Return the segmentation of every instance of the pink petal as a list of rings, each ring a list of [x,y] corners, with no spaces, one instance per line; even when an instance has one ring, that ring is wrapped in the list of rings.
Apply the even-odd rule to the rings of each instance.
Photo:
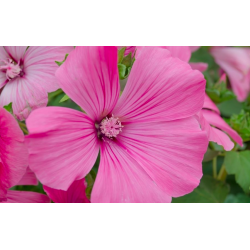
[[[205,96],[203,108],[212,110],[218,113],[219,115],[220,113],[220,112],[218,108],[208,96],[206,93]]]
[[[207,121],[208,123],[225,132],[236,142],[241,146],[243,146],[243,142],[242,139],[237,132],[230,127],[219,115],[215,113],[208,110],[201,110],[202,114]],[[224,148],[226,149],[225,146]]]
[[[198,63],[189,63],[192,69],[194,70],[198,70],[202,72],[206,71],[208,67],[208,65],[209,64],[200,62]]]
[[[163,48],[168,49],[171,53],[172,57],[178,58],[183,61],[188,62],[189,62],[189,61],[191,57],[191,51],[189,46],[161,46],[161,48]]]
[[[38,181],[33,171],[31,171],[29,167],[28,167],[25,174],[24,175],[17,185],[34,185],[34,186],[38,185]]]
[[[223,47],[213,47],[210,51],[214,58],[216,62],[227,74],[229,78],[234,92],[237,96],[237,100],[241,101],[245,100],[250,90],[250,49]]]
[[[9,56],[7,57],[9,57],[15,61],[17,63],[22,59],[23,59],[24,54],[27,48],[27,46],[4,46],[4,48]]]
[[[27,78],[26,75],[23,77],[19,77],[12,80],[5,86],[0,96],[0,106],[2,107],[12,102],[13,111],[15,115],[19,120],[23,120],[27,118],[31,112],[31,111],[36,109],[42,107],[46,106],[48,101],[48,95],[46,90],[41,86],[36,84],[35,81],[36,78],[31,77]]]
[[[56,70],[59,68],[55,61],[64,61],[65,55],[69,53],[74,50],[74,46],[30,46],[25,54],[24,61],[24,71],[27,78],[31,82],[36,85],[40,85],[42,87],[48,92],[53,92],[59,88],[58,81],[55,75]]]
[[[141,121],[146,122],[181,119],[196,114],[202,107],[204,102],[205,84],[205,80],[202,74],[198,71],[193,71],[188,64],[176,58],[171,57],[170,52],[167,50],[159,48],[151,48],[147,47],[143,48],[139,56],[136,60],[131,71],[129,78],[123,93],[113,113],[116,117],[121,117],[121,121]]]
[[[200,180],[202,176],[202,160],[207,148],[208,142],[207,137],[205,132],[201,131],[199,124],[193,116],[189,118],[168,122],[134,123],[124,124],[122,133],[118,135],[117,139],[120,145],[135,159],[147,173],[154,182],[154,183],[165,191],[168,196],[176,197],[184,195],[190,192],[199,185]]]
[[[119,83],[117,63],[117,47],[77,47],[69,56],[64,64],[57,70],[56,75],[64,92],[81,107],[95,121],[100,121],[112,111],[118,100],[120,88]]]
[[[203,111],[201,111],[198,116],[200,117],[198,119],[201,125],[203,131],[206,131],[209,142],[210,141],[216,142],[219,145],[223,146],[226,151],[230,151],[234,147],[234,143],[232,142],[227,134],[217,128],[211,127],[207,120],[205,119],[203,115]],[[211,111],[207,111],[212,113],[214,113]]]
[[[41,183],[49,187],[57,189],[67,190],[74,181],[84,178],[93,166],[97,157],[99,149],[95,125],[93,121],[81,112],[72,109],[55,107],[47,107],[33,111],[26,122],[30,134],[26,138],[30,156],[29,161],[31,170],[34,172]]]
[[[50,201],[49,197],[43,194],[38,193],[34,192],[24,191],[17,191],[9,190],[7,193],[7,201],[3,201],[3,203],[50,203]]]
[[[8,189],[17,184],[20,180],[24,174],[28,165],[28,153],[27,148],[24,142],[24,135],[13,116],[4,109],[0,107],[0,198],[2,198]]]
[[[189,46],[189,47],[192,53],[193,52],[194,52],[198,50],[201,46]]]
[[[121,202],[125,203],[154,202],[171,202],[171,198],[158,187],[150,177],[143,169],[138,162],[135,161],[130,155],[125,148],[121,147],[115,143],[103,143],[101,147],[101,158],[97,176],[91,195],[91,202],[99,202],[103,203],[110,202],[116,203]]]
[[[45,191],[52,201],[56,203],[89,203],[89,201],[86,195],[85,191],[87,186],[84,179],[80,180],[74,181],[67,191],[59,190],[50,188],[46,186],[43,187]]]

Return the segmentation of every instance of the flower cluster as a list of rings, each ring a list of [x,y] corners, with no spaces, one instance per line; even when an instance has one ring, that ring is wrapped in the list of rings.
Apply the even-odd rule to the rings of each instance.
[[[55,202],[59,203],[120,202],[171,202],[173,198],[185,196],[199,186],[203,173],[202,162],[210,150],[222,155],[231,150],[243,147],[241,131],[235,131],[229,121],[223,118],[215,100],[214,93],[221,98],[223,89],[223,98],[228,95],[229,88],[223,88],[226,81],[226,73],[236,96],[241,101],[246,99],[250,90],[250,55],[247,48],[210,48],[209,52],[220,67],[216,72],[221,75],[216,84],[210,84],[205,78],[210,66],[205,62],[192,61],[192,54],[203,48],[196,46],[190,47],[186,46],[178,47],[165,46],[157,47],[127,46],[105,47],[0,47],[0,202]],[[42,184],[42,190],[37,192],[22,191],[22,186],[37,186]],[[213,167],[215,181],[222,181],[222,172],[218,175]],[[56,97],[63,95],[61,102],[51,103]]]

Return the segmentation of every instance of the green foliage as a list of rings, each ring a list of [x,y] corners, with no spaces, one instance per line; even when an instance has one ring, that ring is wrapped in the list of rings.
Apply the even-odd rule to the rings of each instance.
[[[231,151],[233,152],[226,152],[225,161],[225,166],[228,173],[229,174],[235,174],[235,178],[237,183],[241,186],[246,193],[250,193],[250,151],[246,149],[246,151],[237,152]]]
[[[244,141],[249,141],[250,139],[250,117],[249,113],[243,110],[238,114],[232,115],[232,116],[229,121],[229,125],[235,130],[239,133],[243,140]]]
[[[3,107],[3,108],[12,114],[13,114],[12,103],[13,102],[10,103],[7,105]]]
[[[64,95],[62,99],[61,98],[60,103],[68,100],[70,98],[66,95]]]
[[[127,54],[129,55],[124,56],[124,53],[126,48],[124,47],[118,51],[118,66],[119,76],[120,80],[126,79],[128,76],[132,68],[133,64],[135,60],[135,57],[132,57],[132,53]]]
[[[60,62],[59,61],[55,61],[55,63],[59,66],[61,66],[66,60],[68,56],[68,54],[66,54],[64,60]]]
[[[230,194],[226,197],[225,203],[250,203],[250,197],[244,194],[240,193],[236,195]]]
[[[225,81],[220,82],[220,81],[215,84],[211,86],[207,86],[206,91],[206,92],[210,98],[211,98],[213,102],[217,104],[235,98],[235,96],[233,92],[231,90],[227,89],[227,85]]]
[[[216,180],[210,176],[205,176],[205,174],[201,180],[200,185],[191,193],[181,197],[177,198],[173,198],[173,203],[220,203],[224,202],[229,192],[229,186],[223,182]]]

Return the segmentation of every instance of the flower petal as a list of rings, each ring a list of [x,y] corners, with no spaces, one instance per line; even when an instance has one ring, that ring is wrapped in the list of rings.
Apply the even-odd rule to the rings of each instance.
[[[50,188],[46,186],[43,186],[44,190],[53,202],[58,203],[89,203],[89,201],[87,197],[86,196],[85,189],[86,191],[86,184],[85,179],[80,180],[74,181],[67,191],[59,190]]]
[[[142,49],[139,56],[136,60],[131,71],[129,78],[123,93],[113,113],[116,116],[120,117],[122,121],[141,121],[145,122],[158,121],[166,121],[184,118],[191,116],[198,112],[202,107],[204,102],[205,86],[205,80],[201,72],[192,70],[188,64],[176,58],[171,57],[169,50],[154,47],[154,48],[147,47]]]
[[[27,46],[4,46],[4,48],[6,51],[9,57],[15,61],[17,63],[22,59],[23,59],[24,54],[27,48]]]
[[[208,64],[207,63],[199,62],[197,63],[189,63],[192,69],[195,70],[200,70],[198,71],[203,72],[207,70],[208,66]]]
[[[167,49],[171,52],[171,56],[177,58],[178,58],[183,61],[188,62],[189,62],[189,61],[191,57],[191,51],[189,46],[161,46],[161,48],[163,48]]]
[[[227,74],[229,78],[234,92],[237,96],[237,100],[241,101],[245,100],[250,90],[250,49],[242,48],[219,47],[213,47],[210,51],[214,58],[216,62]]]
[[[208,121],[207,121],[203,115],[203,111],[201,111],[198,115],[198,120],[201,126],[203,131],[206,131],[207,135],[209,141],[212,141],[218,144],[219,145],[223,146],[226,151],[230,151],[234,147],[234,143],[232,142],[227,134],[220,130],[211,126]],[[214,113],[210,111],[209,111],[207,112]]]
[[[31,112],[31,111],[36,109],[42,107],[46,106],[48,101],[48,95],[46,90],[42,86],[34,84],[33,78],[27,78],[25,75],[24,77],[20,77],[13,80],[6,85],[3,90],[0,96],[0,106],[2,107],[12,102],[13,112],[19,120],[23,120],[27,118]]]
[[[24,175],[17,185],[32,185],[36,186],[38,185],[38,181],[33,171],[31,171],[29,167],[28,167],[25,174]]]
[[[55,75],[56,70],[59,68],[55,61],[64,61],[65,55],[69,53],[74,50],[74,46],[30,46],[25,54],[24,61],[24,71],[27,78],[31,82],[36,85],[40,85],[48,92],[53,92],[59,88],[58,81]]]
[[[201,112],[204,117],[207,121],[208,123],[224,131],[236,142],[241,146],[243,146],[243,142],[242,139],[239,134],[228,125],[219,115],[215,113],[208,110],[202,110]],[[224,148],[226,149],[225,146]]]
[[[114,142],[108,143],[103,142],[101,146],[101,157],[97,177],[95,181],[91,196],[91,202],[99,202],[104,203],[111,202],[116,203],[121,202],[125,203],[154,202],[171,202],[171,197],[170,197],[160,189],[138,163],[128,154],[125,148],[121,147]]]
[[[26,138],[30,156],[29,161],[31,170],[34,172],[41,183],[49,187],[57,189],[67,190],[74,181],[84,178],[93,166],[97,157],[99,150],[95,126],[93,121],[81,112],[72,109],[55,107],[47,107],[33,111],[26,122],[30,134]]]
[[[112,111],[118,100],[120,88],[119,83],[117,63],[117,51],[116,47],[77,47],[69,56],[64,64],[57,70],[56,75],[60,83],[59,83],[64,92],[81,107],[95,121],[100,121]]]
[[[24,174],[28,166],[28,153],[27,148],[24,141],[24,135],[13,116],[3,108],[0,108],[0,198],[4,198],[3,197],[7,190],[18,183]]]
[[[220,112],[218,108],[208,96],[206,93],[205,96],[203,108],[212,110],[219,114],[220,114]]]
[[[133,123],[125,124],[123,128],[122,133],[118,135],[117,139],[130,155],[134,159],[138,162],[158,186],[162,188],[168,196],[176,197],[184,195],[190,192],[199,185],[200,180],[202,176],[202,161],[205,151],[206,153],[208,142],[207,137],[205,132],[201,131],[199,124],[195,118],[189,118],[168,122],[142,123]]]
[[[50,201],[49,197],[43,194],[34,192],[24,191],[19,191],[9,190],[7,193],[7,200],[2,202],[5,203],[50,203]]]

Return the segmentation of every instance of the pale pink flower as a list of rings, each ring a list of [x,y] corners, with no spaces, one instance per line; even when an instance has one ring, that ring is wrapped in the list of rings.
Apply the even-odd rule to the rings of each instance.
[[[246,48],[221,47],[213,47],[210,51],[214,58],[217,64],[226,72],[228,76],[233,90],[237,97],[238,101],[244,101],[247,97],[249,93],[250,89],[250,49]]]
[[[41,194],[30,192],[24,192],[10,190],[8,189],[16,185],[17,185],[25,173],[28,165],[28,153],[26,145],[25,145],[23,132],[22,132],[13,116],[4,109],[0,107],[0,202],[8,203],[13,202],[49,202],[49,198],[46,196]]]
[[[73,47],[61,47],[53,46],[55,47],[47,46],[43,47],[37,46],[27,48],[27,46],[0,46],[0,105],[2,107],[12,102],[13,111],[16,117],[20,120],[26,119],[32,110],[46,106],[48,101],[48,92],[53,92],[59,88],[58,82],[55,76],[55,72],[58,67],[55,61],[63,61],[66,54],[73,50]]]
[[[202,111],[198,114],[200,123],[203,130],[207,132],[209,142],[210,141],[216,142],[219,145],[223,146],[226,151],[229,151],[233,149],[234,145],[234,143],[230,140],[229,136],[236,142],[241,146],[243,146],[243,142],[242,139],[238,133],[234,130],[221,118],[219,109],[217,107],[207,95],[205,95],[205,99]]]
[[[63,107],[50,107],[34,110],[27,120],[27,126],[30,133],[27,137],[30,159],[30,167],[43,184],[55,189],[67,190],[74,181],[84,178],[93,167],[100,149],[100,163],[97,175],[91,195],[91,202],[170,202],[172,197],[182,196],[190,192],[199,185],[202,174],[202,167],[201,163],[208,144],[206,133],[202,131],[194,115],[201,110],[204,102],[205,82],[203,75],[198,71],[192,70],[188,64],[170,56],[170,51],[157,48],[144,48],[139,57],[135,61],[125,88],[120,98],[119,76],[117,66],[117,49],[113,47],[77,47],[69,56],[64,64],[60,67],[56,73],[60,85],[67,95],[79,105],[87,114]]]
[[[89,201],[87,197],[85,191],[86,193],[87,182],[86,184],[85,179],[80,180],[74,181],[68,189],[67,191],[53,189],[46,186],[43,186],[44,190],[53,202],[58,203],[89,203]]]

